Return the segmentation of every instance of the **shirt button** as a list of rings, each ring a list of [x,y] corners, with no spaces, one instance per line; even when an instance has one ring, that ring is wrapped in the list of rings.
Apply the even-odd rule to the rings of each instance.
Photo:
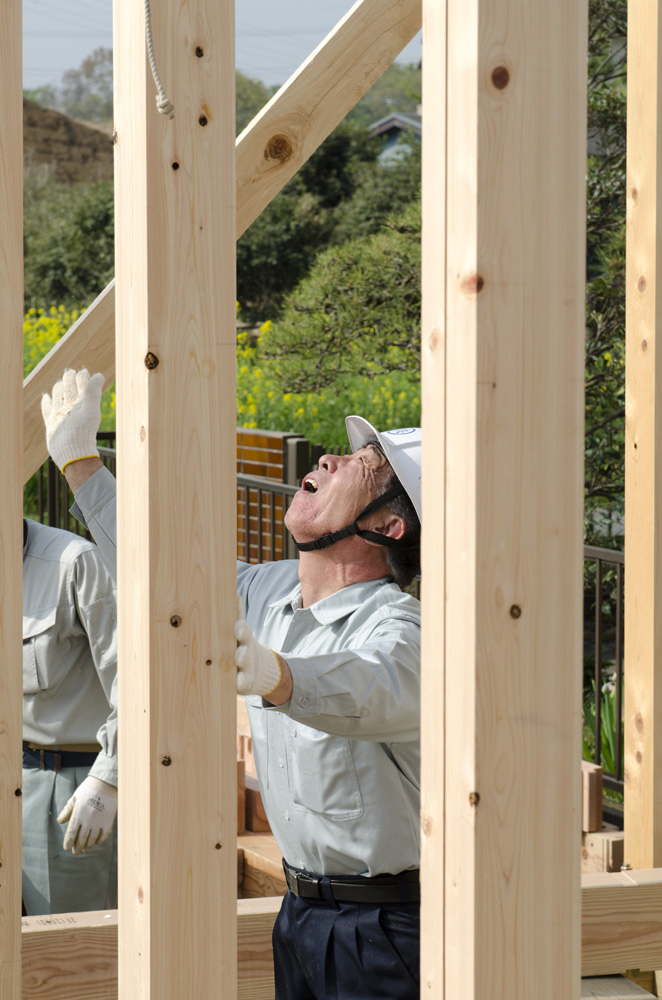
[[[278,761],[278,765],[281,769],[284,766],[282,758],[279,758]]]
[[[301,701],[301,706],[305,708],[306,707],[308,707],[309,703],[310,703],[308,698],[303,698]]]
[[[287,821],[291,820],[290,819],[290,815],[289,811],[285,811],[284,816]]]

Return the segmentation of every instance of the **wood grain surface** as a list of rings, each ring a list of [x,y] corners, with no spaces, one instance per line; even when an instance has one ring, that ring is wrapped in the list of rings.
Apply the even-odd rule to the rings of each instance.
[[[580,723],[582,642],[583,432],[587,5],[579,0],[423,2],[423,393],[423,580],[422,993],[432,998],[533,996],[541,982],[550,997],[573,997],[579,990]]]

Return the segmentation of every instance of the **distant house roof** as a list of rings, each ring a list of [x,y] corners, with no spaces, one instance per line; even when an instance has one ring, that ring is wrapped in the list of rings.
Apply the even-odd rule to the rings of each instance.
[[[370,133],[371,137],[394,132],[413,132],[416,136],[420,137],[422,133],[421,116],[420,114],[406,112],[395,112],[377,121],[370,126]]]
[[[421,115],[417,113],[403,112],[395,112],[370,125],[370,137],[381,137],[383,141],[383,147],[377,159],[382,165],[387,166],[401,159],[410,153],[410,149],[399,141],[404,135],[412,136],[416,142],[420,141],[422,132]]]

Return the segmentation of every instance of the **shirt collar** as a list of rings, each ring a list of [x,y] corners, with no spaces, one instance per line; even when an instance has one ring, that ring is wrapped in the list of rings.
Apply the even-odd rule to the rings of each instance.
[[[376,579],[350,585],[309,606],[306,610],[310,612],[320,624],[327,625],[347,617],[368,601],[371,595],[383,586],[391,582],[390,577]],[[286,595],[270,604],[271,608],[284,608],[288,606],[295,612],[301,609],[301,585],[299,583]]]

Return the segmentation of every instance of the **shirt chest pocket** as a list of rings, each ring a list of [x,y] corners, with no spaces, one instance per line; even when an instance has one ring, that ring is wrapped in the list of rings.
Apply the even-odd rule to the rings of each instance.
[[[58,656],[54,644],[53,630],[56,622],[57,606],[31,616],[23,615],[23,695],[33,695],[48,689],[51,679],[50,674],[57,669]]]
[[[309,727],[301,726],[292,728],[288,733],[288,774],[289,790],[294,808],[322,815],[336,821],[350,820],[360,817],[363,812],[363,805],[349,740],[317,731]]]

